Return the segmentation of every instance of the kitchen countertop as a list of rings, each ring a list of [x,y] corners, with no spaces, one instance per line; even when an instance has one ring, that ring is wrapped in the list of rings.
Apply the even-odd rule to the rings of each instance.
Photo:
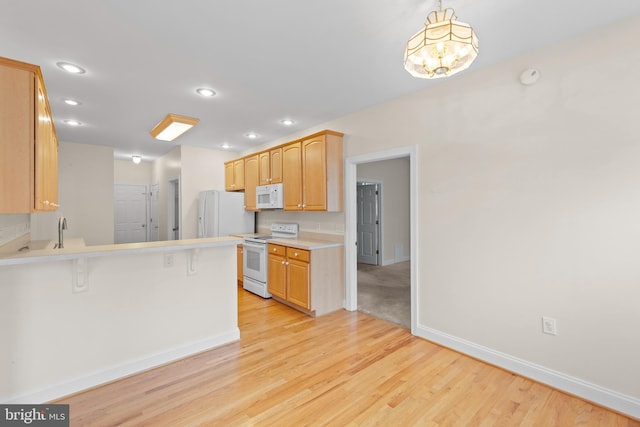
[[[314,250],[338,247],[344,246],[344,242],[340,241],[334,241],[326,239],[304,236],[297,238],[274,238],[267,240],[267,243],[271,243],[308,250]],[[234,234],[233,236],[244,238],[267,235],[270,233],[266,232],[264,233],[252,233]]]
[[[46,248],[34,250],[26,250],[22,252],[12,251],[5,251],[0,253],[0,266],[75,259],[117,255],[157,252],[167,252],[211,247],[234,246],[243,241],[237,237],[229,236],[225,237],[206,238],[136,243],[86,246],[83,239],[65,239],[65,247],[61,249]],[[28,239],[25,243],[29,243]]]

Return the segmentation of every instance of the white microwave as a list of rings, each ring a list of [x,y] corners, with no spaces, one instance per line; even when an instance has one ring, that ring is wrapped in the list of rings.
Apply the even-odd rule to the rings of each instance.
[[[256,189],[256,207],[259,209],[280,209],[284,207],[283,184],[273,184],[257,186]]]

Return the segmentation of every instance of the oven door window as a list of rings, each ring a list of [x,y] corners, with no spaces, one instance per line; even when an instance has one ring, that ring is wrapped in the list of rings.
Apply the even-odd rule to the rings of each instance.
[[[265,283],[267,279],[266,254],[266,244],[261,244],[245,243],[244,248],[244,275],[249,278],[259,282]]]
[[[261,260],[262,256],[260,251],[253,250],[249,249],[246,254],[246,264],[244,267],[249,270],[252,270],[257,272],[261,271]]]

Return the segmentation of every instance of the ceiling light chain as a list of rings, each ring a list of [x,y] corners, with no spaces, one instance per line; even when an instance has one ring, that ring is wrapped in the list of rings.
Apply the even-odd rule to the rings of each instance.
[[[442,9],[442,0],[439,0],[439,10],[430,12],[426,19],[425,27],[410,38],[405,49],[405,61],[404,66],[407,71],[415,77],[424,78],[437,78],[449,76],[468,68],[478,55],[478,40],[472,27],[465,23],[458,21],[454,10],[450,8]]]

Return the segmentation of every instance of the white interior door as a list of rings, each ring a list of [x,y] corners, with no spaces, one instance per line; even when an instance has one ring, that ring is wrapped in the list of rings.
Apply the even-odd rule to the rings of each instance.
[[[155,183],[150,186],[149,203],[149,241],[159,241],[159,216],[158,211],[159,189],[159,184]]]
[[[114,187],[114,209],[115,233],[114,240],[116,244],[121,243],[128,243],[143,242],[147,241],[147,185],[116,184]]]
[[[358,250],[357,257],[357,263],[363,263],[377,265],[379,264],[379,222],[380,218],[379,211],[379,184],[369,183],[358,183],[357,188],[357,246]]]

